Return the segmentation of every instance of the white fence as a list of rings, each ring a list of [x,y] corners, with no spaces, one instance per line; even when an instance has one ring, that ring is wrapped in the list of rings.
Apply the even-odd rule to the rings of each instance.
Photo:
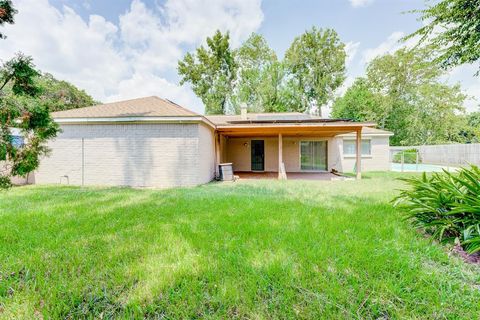
[[[480,165],[480,143],[474,144],[459,144],[437,145],[410,146],[408,147],[391,147],[391,155],[407,150],[415,149],[418,150],[418,162],[425,164],[431,164],[447,166],[461,166],[471,164]]]

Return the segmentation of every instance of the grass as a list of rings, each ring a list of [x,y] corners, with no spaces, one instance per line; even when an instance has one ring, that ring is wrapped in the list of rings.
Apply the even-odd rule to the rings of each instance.
[[[368,174],[363,181],[316,182],[310,181],[251,181],[166,190],[140,190],[124,188],[92,188],[45,186],[20,187],[0,194],[0,318],[207,318],[211,318],[409,319],[475,319],[480,313],[480,268],[448,255],[445,249],[414,231],[402,218],[402,213],[389,203],[403,184],[395,179],[399,174]]]

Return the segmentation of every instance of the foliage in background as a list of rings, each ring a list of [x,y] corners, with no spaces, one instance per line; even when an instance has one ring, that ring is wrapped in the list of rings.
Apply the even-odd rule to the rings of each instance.
[[[335,30],[329,29],[322,30],[314,27],[295,39],[285,54],[285,63],[294,86],[298,87],[301,94],[300,99],[303,111],[306,111],[312,108],[321,116],[321,107],[331,100],[336,89],[342,85],[345,79],[345,64],[346,54],[344,49],[345,47]]]
[[[283,69],[275,53],[268,45],[266,41],[261,35],[253,33],[235,52],[235,58],[239,67],[238,70],[237,81],[232,99],[235,107],[235,113],[239,113],[241,104],[247,104],[249,112],[268,112],[275,109],[275,107],[279,102],[279,97],[278,92],[281,88],[281,84],[283,77]]]
[[[55,79],[51,74],[45,73],[43,74],[39,73],[32,78],[34,84],[38,91],[36,95],[31,97],[32,103],[36,102],[41,103],[48,103],[50,113],[51,112],[59,111],[92,106],[99,103],[94,100],[94,99],[83,90],[78,89],[78,88],[66,81]],[[4,93],[7,95],[12,93],[12,85],[7,84],[4,89]],[[23,103],[19,100],[24,98],[19,97],[17,99],[17,103]]]
[[[433,47],[429,50],[437,62],[438,62],[445,68],[455,67],[467,63],[475,63],[480,57],[480,0],[443,0],[431,3],[426,9],[413,11],[421,14],[420,20],[426,24],[418,30],[405,38],[410,39],[414,37],[420,37],[419,44]]]
[[[437,239],[441,241],[451,242],[458,241],[467,252],[471,253],[480,252],[480,169],[473,165],[468,168],[462,168],[458,173],[450,173],[446,171],[442,173],[434,173],[429,177],[424,173],[421,178],[407,178],[403,179],[411,188],[403,191],[395,200],[395,204],[406,210],[407,217],[415,227],[423,229]]]
[[[41,90],[35,83],[34,78],[40,74],[35,69],[31,58],[18,53],[17,56],[4,64],[0,69],[0,159],[4,160],[0,167],[0,188],[10,187],[12,176],[25,176],[38,167],[40,157],[48,152],[46,143],[50,138],[55,137],[58,131],[58,125],[51,119],[49,111],[49,101],[40,101],[34,98],[39,96]],[[19,128],[24,139],[23,145],[19,146],[14,142],[11,132],[12,128]],[[8,93],[4,89],[8,84],[11,88]]]
[[[441,77],[444,73],[438,65],[431,63],[429,50],[415,50],[401,49],[392,54],[387,54],[371,61],[367,67],[366,77],[357,79],[344,95],[336,100],[332,108],[332,116],[342,118],[350,118],[361,121],[372,121],[377,123],[380,128],[393,131],[395,135],[391,139],[391,145],[411,145],[443,143],[452,141],[465,142],[460,132],[464,125],[463,119],[457,115],[464,113],[463,103],[466,97],[458,85],[451,86],[441,81]]]
[[[2,26],[5,24],[13,24],[14,22],[14,15],[18,12],[14,8],[11,0],[0,0],[0,26]],[[2,33],[0,31],[0,39],[4,39],[6,36]]]
[[[236,51],[230,48],[228,34],[224,35],[217,31],[213,38],[207,38],[208,48],[198,47],[195,53],[188,53],[178,64],[178,71],[181,78],[181,84],[190,83],[194,92],[204,102],[207,114],[239,113],[241,104],[246,104],[251,112],[284,112],[288,111],[305,112],[315,111],[320,113],[322,106],[332,99],[333,93],[345,80],[345,56],[344,45],[340,40],[337,33],[333,29],[320,30],[313,28],[296,38],[287,52],[284,60],[280,61],[262,36],[254,33]]]
[[[234,81],[236,78],[237,67],[235,61],[233,52],[230,46],[228,33],[224,34],[217,30],[213,37],[206,38],[207,47],[201,46],[196,49],[195,53],[187,53],[183,59],[178,62],[178,72],[181,77],[180,84],[190,83],[195,94],[201,99],[205,106],[205,114],[225,114],[232,111],[232,105],[230,100],[233,89]]]

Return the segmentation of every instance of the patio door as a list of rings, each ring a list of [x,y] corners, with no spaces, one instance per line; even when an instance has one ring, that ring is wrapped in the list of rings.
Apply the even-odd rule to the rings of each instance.
[[[252,140],[251,143],[251,170],[254,171],[264,171],[264,160],[265,156],[264,149],[264,140]]]
[[[327,141],[301,141],[300,149],[301,157],[301,170],[310,171],[327,171]]]

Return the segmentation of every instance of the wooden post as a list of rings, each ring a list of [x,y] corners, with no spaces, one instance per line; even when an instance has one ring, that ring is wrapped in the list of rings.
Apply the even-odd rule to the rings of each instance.
[[[358,130],[357,129],[356,136],[356,170],[356,179],[359,180],[362,178],[361,167],[361,149],[362,133],[361,131],[362,129]]]
[[[219,169],[219,165],[221,160],[220,155],[221,152],[220,147],[220,134],[216,133],[214,137],[215,139],[215,157],[216,155],[215,162],[215,173],[218,178],[220,174]]]
[[[278,138],[278,179],[283,179],[282,167],[283,159],[283,140],[282,135],[283,134],[279,133]]]

